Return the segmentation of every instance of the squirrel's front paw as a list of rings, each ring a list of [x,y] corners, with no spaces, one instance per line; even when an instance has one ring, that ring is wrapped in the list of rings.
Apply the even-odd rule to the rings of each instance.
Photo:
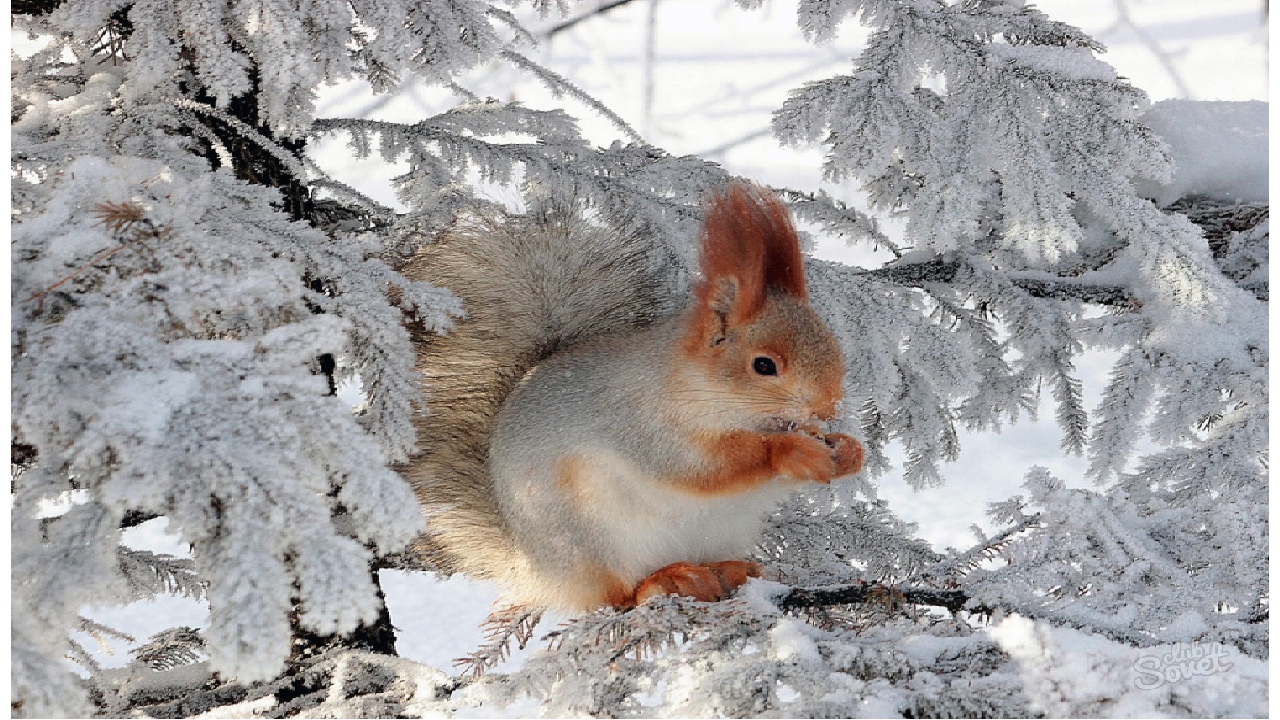
[[[837,474],[837,456],[833,452],[833,448],[824,441],[807,434],[797,433],[775,435],[771,437],[772,462],[774,471],[778,474],[790,476],[800,481],[807,481],[827,483]]]
[[[862,469],[864,462],[864,450],[860,442],[852,437],[841,433],[832,433],[825,436],[824,441],[834,453],[836,468],[834,477],[840,477],[858,473]]]

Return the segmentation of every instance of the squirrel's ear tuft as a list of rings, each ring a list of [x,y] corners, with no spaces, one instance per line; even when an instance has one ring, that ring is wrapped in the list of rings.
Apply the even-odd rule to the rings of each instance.
[[[764,284],[767,289],[773,289],[804,301],[808,299],[800,242],[789,211],[777,196],[767,189],[761,188],[757,197],[759,210],[767,218],[762,237],[764,247]]]
[[[735,183],[722,193],[711,196],[706,203],[701,251],[701,265],[705,280],[699,290],[699,300],[706,304],[714,304],[715,287],[723,287],[725,280],[732,280],[736,290],[732,308],[727,312],[729,323],[749,321],[763,309],[766,293],[771,290],[806,300],[807,296],[798,238],[786,207],[768,189],[749,183]]]

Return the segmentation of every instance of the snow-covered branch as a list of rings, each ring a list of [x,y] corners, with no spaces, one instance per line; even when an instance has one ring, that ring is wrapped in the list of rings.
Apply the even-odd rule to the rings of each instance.
[[[996,0],[801,0],[799,22],[807,38],[827,40],[846,16],[873,30],[850,72],[798,87],[772,118],[783,143],[822,145],[827,178],[861,185],[868,208],[810,189],[780,190],[805,229],[885,251],[886,264],[865,269],[806,259],[810,299],[844,350],[844,415],[831,424],[864,442],[867,469],[843,485],[796,495],[772,517],[753,558],[788,585],[755,581],[721,604],[658,597],[626,613],[607,609],[574,617],[545,637],[548,647],[508,674],[494,670],[512,643],[535,642],[536,607],[499,613],[467,679],[396,658],[372,567],[415,565],[405,549],[426,522],[396,469],[436,427],[415,366],[414,337],[449,331],[465,309],[448,289],[406,279],[401,266],[441,230],[476,214],[500,214],[494,184],[529,210],[565,203],[651,238],[677,288],[693,277],[703,197],[729,178],[720,166],[644,144],[616,111],[517,48],[534,40],[518,10],[480,0],[319,0],[301,5],[221,2],[15,1],[14,28],[47,38],[44,48],[12,61],[12,655],[15,714],[197,714],[225,704],[248,715],[432,715],[534,701],[540,714],[735,716],[1261,714],[1268,638],[1268,214],[1265,203],[1193,193],[1165,208],[1137,193],[1135,182],[1170,183],[1170,146],[1148,126],[1145,95],[1098,58],[1098,42],[1026,4]],[[966,552],[937,553],[875,493],[898,442],[907,484],[939,485],[965,431],[995,431],[1036,411],[1042,392],[1052,394],[1064,452],[1088,456],[1091,490],[1033,468],[1024,492],[991,508],[998,531]],[[170,629],[137,646],[124,669],[94,660],[90,641],[139,642],[82,616],[86,604],[125,603],[167,593],[209,602],[207,627]],[[418,122],[313,117],[319,85],[355,77],[380,92],[403,86],[411,74],[462,99]],[[461,73],[491,60],[608,119],[622,139],[594,148],[567,110],[479,98]],[[354,156],[404,164],[393,185],[409,212],[398,215],[347,178],[325,176],[303,152],[308,140],[342,134]],[[1220,646],[1236,670],[1137,694],[1130,679],[1135,662],[1176,642]],[[193,554],[178,558],[122,545],[122,529],[160,516]],[[1098,407],[1087,409],[1077,361],[1091,347],[1120,353]],[[363,396],[357,411],[333,395],[333,382],[358,379]],[[1182,175],[1173,194],[1212,192]],[[902,238],[884,230],[890,215],[906,219]],[[91,677],[67,672],[68,655]]]

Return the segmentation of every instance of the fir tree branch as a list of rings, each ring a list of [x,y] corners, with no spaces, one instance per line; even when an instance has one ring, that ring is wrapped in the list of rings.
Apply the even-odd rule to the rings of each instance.
[[[999,555],[1012,539],[1025,531],[1035,529],[1041,526],[1041,513],[1035,513],[1023,517],[1010,527],[991,538],[985,540],[977,546],[958,555],[945,559],[920,576],[927,581],[931,578],[942,578],[947,576],[960,577],[979,567],[983,562]]]
[[[465,677],[478,678],[489,669],[495,667],[510,656],[512,642],[514,641],[519,649],[524,649],[532,638],[533,633],[543,614],[543,609],[521,605],[503,606],[493,612],[482,625],[485,635],[485,642],[475,651],[464,657],[456,659],[453,664],[461,669]]]
[[[820,191],[816,192],[805,192],[787,188],[775,187],[772,189],[787,200],[798,219],[806,219],[820,224],[826,231],[840,236],[859,235],[856,239],[869,240],[874,248],[887,250],[899,259],[904,251],[882,232],[876,219]]]

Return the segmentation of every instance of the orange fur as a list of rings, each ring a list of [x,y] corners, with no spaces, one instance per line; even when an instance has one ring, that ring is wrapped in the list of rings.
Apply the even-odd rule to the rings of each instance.
[[[764,309],[768,293],[772,291],[808,300],[798,237],[786,208],[769,190],[753,184],[735,183],[722,194],[712,196],[705,205],[700,257],[703,279],[694,289],[696,312],[692,320],[694,327],[689,337],[699,341],[731,326],[738,326],[751,321]]]
[[[637,586],[634,600],[638,604],[653,596],[673,594],[687,596],[699,601],[712,602],[723,599],[727,593],[716,574],[706,567],[683,562],[676,562],[661,568],[650,575]]]
[[[763,305],[766,291],[772,290],[804,300],[808,298],[798,237],[786,206],[767,188],[747,183],[734,183],[722,194],[712,196],[706,204],[702,242],[701,267],[708,281],[730,276],[744,282],[744,310],[759,310]]]
[[[721,301],[731,304],[732,320],[741,323],[754,318],[763,308],[766,296],[765,287],[763,283],[765,251],[760,229],[753,227],[753,214],[747,204],[749,197],[740,185],[732,185],[726,194],[713,196],[706,203],[700,253],[700,266],[705,278],[695,290],[700,305],[711,307]],[[733,296],[728,299],[720,296],[730,288],[723,284],[731,280]]]
[[[864,463],[864,450],[861,444],[855,439],[847,435],[833,432],[825,437],[825,442],[835,450],[836,458],[836,477],[855,474],[861,471]]]
[[[717,578],[726,591],[731,591],[746,583],[751,578],[757,578],[762,576],[762,569],[758,563],[747,561],[729,560],[704,564]]]
[[[820,395],[814,398],[812,402],[812,406],[815,413],[818,417],[825,421],[831,421],[836,415],[836,409],[837,405],[843,396],[843,387],[837,383],[833,383],[830,387],[824,388]]]
[[[798,481],[829,483],[831,479],[861,470],[863,448],[856,440],[846,435],[835,433],[822,438],[800,433],[759,433],[742,430],[734,430],[702,441],[705,457],[714,458],[718,461],[712,470],[676,480],[679,487],[698,495],[728,495],[750,490],[780,475],[786,475]]]
[[[767,231],[763,235],[765,254],[763,267],[765,287],[807,302],[808,297],[799,239],[788,211],[778,198],[771,194],[763,194],[757,209],[765,215]]]
[[[723,561],[699,565],[683,562],[672,563],[656,571],[639,583],[634,594],[634,604],[642,603],[648,598],[660,595],[678,595],[687,596],[699,601],[714,602],[723,599],[751,578],[761,576],[761,568],[757,563],[745,561]]]
[[[625,610],[634,607],[637,603],[635,591],[614,574],[601,568],[596,579],[598,586],[602,588],[602,594],[603,604],[609,606]]]

